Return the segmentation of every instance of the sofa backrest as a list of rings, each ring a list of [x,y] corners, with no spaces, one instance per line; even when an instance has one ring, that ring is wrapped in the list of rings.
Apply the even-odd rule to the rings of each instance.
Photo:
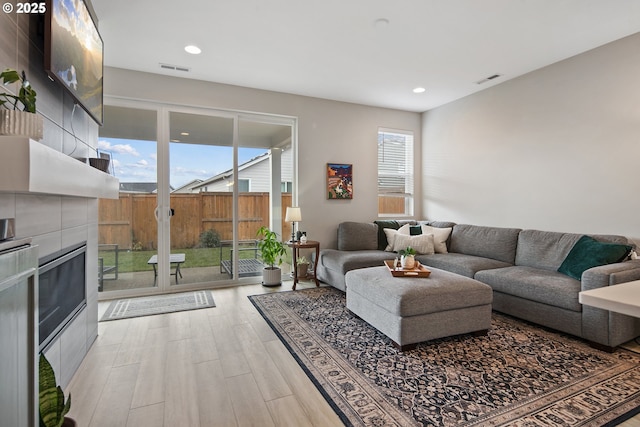
[[[555,232],[535,230],[523,230],[519,234],[515,261],[516,265],[526,266],[545,269],[556,272],[582,234]],[[599,241],[609,243],[628,244],[628,240],[625,236],[609,235],[592,235],[590,236]]]
[[[345,251],[364,250],[376,250],[378,247],[378,227],[375,223],[353,222],[343,222],[338,225],[338,244],[336,249]]]
[[[491,227],[462,224],[456,224],[453,228],[449,251],[459,253],[489,258],[513,264],[515,263],[516,251],[520,229],[514,228],[507,228]]]

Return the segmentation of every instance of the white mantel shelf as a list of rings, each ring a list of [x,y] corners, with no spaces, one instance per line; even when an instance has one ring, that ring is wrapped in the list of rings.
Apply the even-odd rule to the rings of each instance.
[[[117,199],[119,195],[119,180],[112,176],[38,142],[27,138],[3,136],[0,140],[0,192],[32,193],[73,196],[91,198],[100,198]]]

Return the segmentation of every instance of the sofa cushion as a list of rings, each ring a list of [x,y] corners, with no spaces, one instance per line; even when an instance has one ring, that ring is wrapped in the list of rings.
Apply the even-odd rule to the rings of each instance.
[[[511,267],[480,271],[475,275],[475,279],[487,284],[492,287],[494,291],[553,306],[579,312],[583,308],[578,300],[578,294],[582,288],[579,281],[557,272],[525,266],[513,266]]]
[[[354,269],[370,267],[383,265],[384,260],[393,259],[394,256],[386,252],[375,250],[351,251],[341,251],[333,249],[323,249],[320,254],[319,263],[325,268],[337,271],[343,274]]]
[[[593,238],[588,236],[582,236],[575,244],[558,269],[558,271],[578,280],[581,280],[582,273],[589,268],[620,262],[627,258],[632,248],[631,246],[612,243],[608,243],[600,242]]]
[[[427,266],[444,270],[471,278],[473,278],[477,272],[481,270],[508,267],[512,265],[499,260],[451,252],[446,254],[420,255],[416,256],[416,260]]]
[[[557,271],[560,266],[577,241],[583,236],[579,234],[531,230],[522,230],[519,234],[515,263],[516,265],[529,266],[553,271]],[[623,236],[609,235],[592,235],[592,237],[599,241],[604,242],[625,244],[629,241]]]
[[[373,222],[378,226],[378,245],[377,250],[385,250],[389,244],[385,231],[387,229],[397,230],[400,226],[399,222],[395,220],[378,220]]]
[[[376,250],[378,247],[378,227],[375,223],[352,222],[344,222],[339,224],[338,229],[338,250],[348,251],[367,250]]]
[[[557,271],[562,262],[580,236],[576,234],[535,230],[524,230],[519,233],[515,265],[526,266],[553,271]]]
[[[394,237],[393,244],[393,251],[398,252],[407,248],[408,247],[412,247],[416,252],[416,254],[434,254],[434,238],[433,234],[408,235],[398,234]]]
[[[458,253],[483,257],[505,262],[513,265],[515,261],[518,236],[520,229],[510,228],[489,227],[463,224],[459,224],[453,227],[449,251]]]
[[[433,234],[434,238],[434,249],[436,253],[447,253],[447,241],[448,241],[452,231],[452,227],[437,227],[426,225],[422,225],[421,228],[423,234]]]
[[[421,221],[417,223],[421,225],[426,225],[437,228],[449,228],[453,229],[453,228],[456,224],[456,223],[448,221],[434,221],[431,220],[427,221]],[[451,231],[446,242],[446,247],[450,249],[451,237]]]
[[[390,228],[385,228],[384,231],[386,238],[387,245],[384,250],[390,252],[396,251],[395,250],[395,241],[396,237],[400,234],[399,230],[395,230]]]
[[[390,251],[398,251],[393,241],[397,234],[409,235],[411,236],[425,234],[432,234],[434,239],[434,252],[439,253],[447,253],[447,244],[453,227],[440,227],[430,226],[426,224],[415,225],[411,224],[404,224],[396,230],[386,229],[385,232],[388,244],[385,250]]]

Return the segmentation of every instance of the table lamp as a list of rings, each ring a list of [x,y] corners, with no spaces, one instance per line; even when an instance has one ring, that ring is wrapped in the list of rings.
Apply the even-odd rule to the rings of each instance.
[[[286,211],[285,220],[287,222],[292,222],[292,229],[291,240],[292,242],[296,241],[295,234],[295,223],[302,220],[300,207],[287,207]]]

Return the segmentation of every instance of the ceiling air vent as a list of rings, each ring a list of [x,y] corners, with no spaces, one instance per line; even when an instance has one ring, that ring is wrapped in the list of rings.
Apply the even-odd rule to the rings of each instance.
[[[165,69],[175,71],[189,72],[190,70],[190,68],[183,66],[179,66],[175,65],[167,64],[160,63],[160,67],[163,69]]]
[[[482,84],[500,77],[503,75],[501,74],[495,74],[490,76],[476,82],[476,84]]]

